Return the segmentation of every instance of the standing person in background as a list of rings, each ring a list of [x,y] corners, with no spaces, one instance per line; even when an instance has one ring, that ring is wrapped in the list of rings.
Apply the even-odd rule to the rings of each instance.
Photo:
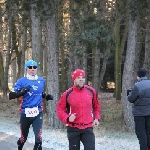
[[[93,127],[97,126],[99,125],[100,115],[100,104],[98,100],[98,96],[96,90],[93,88],[89,86],[85,85],[85,73],[82,69],[78,69],[74,71],[72,75],[72,79],[74,83],[74,85],[65,92],[63,93],[58,102],[56,109],[57,115],[60,121],[66,124],[67,126],[67,135],[69,142],[69,150],[80,150],[80,141],[82,142],[84,146],[84,150],[95,150],[95,136],[93,132]]]
[[[139,141],[140,146],[140,150],[150,150],[150,81],[146,76],[146,71],[144,68],[140,68],[137,72],[137,81],[132,89],[127,91],[128,99],[129,102],[133,103],[133,107],[132,112],[134,117],[135,127],[135,132]]]
[[[43,119],[43,115],[42,110],[43,112],[42,102],[42,98],[46,98],[46,100],[52,100],[53,98],[53,96],[49,94],[47,95],[43,92],[45,83],[45,80],[37,75],[37,62],[34,61],[34,60],[30,60],[25,63],[26,76],[19,79],[17,81],[14,86],[12,90],[9,94],[9,98],[10,100],[12,99],[19,98],[20,102],[20,124],[21,136],[17,142],[18,148],[18,150],[22,150],[23,147],[25,142],[26,142],[28,136],[30,125],[32,125],[35,136],[35,142],[34,149],[32,150],[42,150],[42,129]]]

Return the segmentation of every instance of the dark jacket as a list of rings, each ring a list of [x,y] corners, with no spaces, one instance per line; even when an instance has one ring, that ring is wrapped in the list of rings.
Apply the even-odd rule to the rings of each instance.
[[[141,79],[137,82],[136,82],[129,95],[128,96],[128,101],[132,103],[133,103],[133,107],[132,111],[134,116],[145,116],[150,115],[150,80],[147,79],[147,77],[141,77]]]

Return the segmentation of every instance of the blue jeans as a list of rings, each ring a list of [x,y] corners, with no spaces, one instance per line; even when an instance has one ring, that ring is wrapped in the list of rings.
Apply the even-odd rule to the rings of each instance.
[[[95,150],[95,136],[93,132],[93,128],[80,129],[72,127],[67,127],[67,135],[69,142],[69,150],[80,150],[80,141],[82,142],[84,146],[84,150]]]
[[[135,132],[139,141],[140,146],[140,150],[150,150],[150,115],[148,116],[134,116],[135,128]]]

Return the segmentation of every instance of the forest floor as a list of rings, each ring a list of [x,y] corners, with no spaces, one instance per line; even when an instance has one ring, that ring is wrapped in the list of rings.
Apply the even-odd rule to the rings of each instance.
[[[116,130],[125,131],[124,124],[122,116],[122,110],[121,101],[116,101],[113,97],[113,93],[100,93],[99,96],[99,98],[101,106],[101,124],[100,128],[102,127],[106,129],[107,130]],[[10,120],[16,120],[16,123],[19,123],[19,116],[20,118],[19,109],[19,101],[18,103],[17,99],[13,100],[6,100],[0,99],[1,104],[0,105],[0,116],[7,118]],[[44,126],[48,126],[45,114],[44,117]]]
[[[101,105],[101,120],[100,124],[96,129],[95,127],[94,131],[96,138],[96,150],[127,150],[125,149],[132,150],[139,150],[139,145],[136,137],[134,133],[130,133],[125,130],[124,123],[122,117],[122,108],[121,103],[120,101],[116,101],[113,97],[113,93],[100,93],[99,96],[100,101]],[[19,127],[19,116],[20,116],[18,112],[19,107],[19,103],[15,100],[10,100],[12,101],[0,99],[0,117],[1,121],[0,126],[0,132],[4,132],[8,134],[14,135],[15,137],[19,137],[20,132]],[[66,135],[66,129],[52,129],[52,128],[48,126],[46,119],[44,120],[43,129],[43,146],[50,149],[57,150],[67,150],[68,148],[68,143]],[[30,143],[34,143],[34,137],[33,132],[31,127],[31,132],[30,130],[28,140]],[[81,143],[81,150],[82,150],[83,147]]]

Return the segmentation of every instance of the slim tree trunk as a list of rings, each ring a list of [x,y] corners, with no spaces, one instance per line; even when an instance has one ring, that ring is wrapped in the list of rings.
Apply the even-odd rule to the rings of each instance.
[[[85,51],[84,49],[83,56],[83,70],[84,70],[86,75],[87,75],[87,54],[88,56],[87,52],[87,48],[85,47],[84,46]],[[89,81],[88,80],[86,76],[86,84],[88,84]]]
[[[73,44],[74,46],[73,42],[74,44],[75,42],[72,38],[70,39],[71,43],[72,43],[71,45],[69,47],[69,59],[68,57],[69,61],[68,59],[69,64],[68,69],[68,87],[72,86],[72,81],[71,76],[70,78],[72,72],[76,69],[76,64],[75,55],[72,48],[72,45]],[[70,12],[69,12],[70,14],[70,37],[73,37],[71,35],[74,34],[74,27],[75,21],[74,17],[75,17],[73,12],[75,11],[73,11],[75,8],[75,4],[74,0],[70,0],[69,6],[70,10],[69,8]]]
[[[27,39],[27,25],[25,21],[22,28],[23,34],[21,35],[22,39],[22,46],[21,44],[22,49],[20,53],[21,53],[21,62],[20,73],[20,77],[24,75],[25,67],[24,68],[25,60],[25,52],[27,48],[27,43],[26,45]]]
[[[103,62],[100,74],[99,83],[100,83],[99,86],[99,90],[100,92],[101,84],[101,83],[104,77],[104,75],[106,71],[106,66],[108,61],[109,55],[107,55],[103,58]],[[110,53],[110,49],[108,46],[106,49],[106,54],[109,54]]]
[[[98,46],[98,40],[96,43],[95,55],[93,56],[94,58],[94,65],[93,63],[94,69],[94,75],[93,82],[93,86],[98,92],[99,88],[99,79],[100,65],[100,50]]]
[[[59,76],[58,68],[59,64],[58,66],[58,37],[57,20],[57,14],[56,9],[57,11],[57,5],[56,1],[52,1],[50,0],[51,6],[53,6],[54,7],[49,10],[54,15],[49,16],[49,17],[46,21],[46,34],[47,52],[47,91],[48,93],[53,95],[54,96],[54,100],[48,102],[48,116],[49,124],[54,127],[59,127],[60,123],[57,118],[55,111],[56,105],[59,98],[59,79],[58,74]]]
[[[2,91],[3,83],[4,79],[3,81],[4,77],[4,70],[3,63],[2,52],[0,52],[0,91]]]
[[[43,56],[42,41],[42,33],[41,20],[39,15],[36,16],[36,8],[37,10],[36,4],[32,4],[31,7],[31,20],[32,20],[31,24],[32,40],[32,60],[33,58],[36,62],[37,60],[38,66],[38,73],[41,77],[43,74]]]
[[[2,91],[3,84],[4,80],[4,67],[3,64],[4,66],[3,61],[3,57],[4,59],[3,54],[3,34],[1,34],[0,35],[0,48],[1,46],[0,53],[0,91]],[[1,33],[2,33],[3,29],[2,15],[2,6],[0,6],[0,17],[1,15],[0,20],[0,29]]]
[[[61,70],[59,70],[60,78],[60,82],[59,80],[60,86],[60,92],[61,94],[64,90],[65,92],[66,87],[65,78],[66,73],[65,62],[65,49],[64,51],[65,47],[65,42],[66,38],[64,33],[67,29],[65,25],[66,21],[67,23],[66,19],[68,18],[66,18],[62,15],[64,12],[64,15],[66,11],[67,13],[67,9],[62,9],[66,7],[65,6],[64,1],[61,1],[59,6],[57,7],[59,7],[58,12],[58,17],[60,21],[60,24],[63,26],[59,33],[58,32],[59,36],[58,34],[59,39],[59,43],[60,57],[59,55],[60,59],[60,66]]]
[[[7,50],[6,55],[6,64],[4,72],[4,81],[3,90],[3,94],[4,98],[7,98],[8,86],[8,73],[10,61],[10,57],[11,43],[11,38],[12,24],[12,14],[11,16],[12,11],[11,7],[9,6],[11,6],[11,2],[8,2],[9,7],[8,8],[8,30],[9,28],[8,35],[8,45],[6,47]]]
[[[121,100],[121,56],[120,41],[120,18],[121,20],[119,11],[120,7],[120,0],[117,0],[116,3],[116,14],[115,29],[115,43],[116,47],[115,52],[115,94],[116,100]]]
[[[16,59],[18,58],[14,58],[12,61],[11,66],[12,71],[11,74],[11,79],[12,79],[10,83],[12,83],[12,85],[15,85],[16,80],[17,76],[16,77],[17,73],[17,69],[15,68],[17,68],[16,64],[17,60]],[[11,87],[10,90],[12,87],[11,85]]]

